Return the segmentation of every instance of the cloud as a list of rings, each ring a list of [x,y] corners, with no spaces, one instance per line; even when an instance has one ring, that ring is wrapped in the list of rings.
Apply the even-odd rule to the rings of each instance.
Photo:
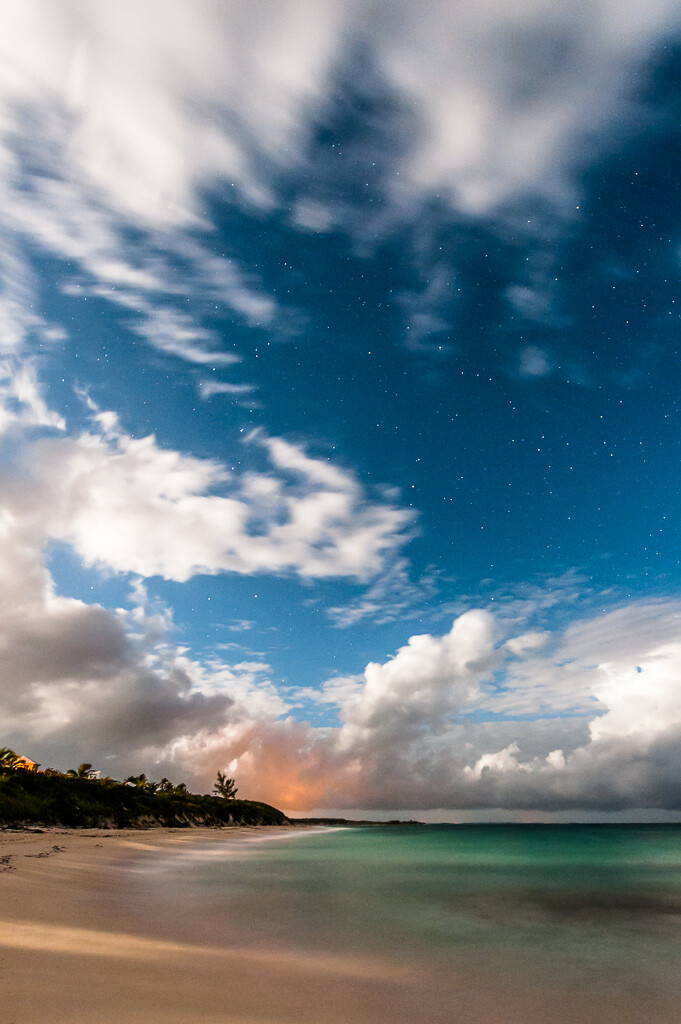
[[[470,611],[456,619],[450,632],[439,639],[427,634],[412,636],[407,645],[399,650],[393,659],[382,665],[371,663],[365,668],[363,689],[342,707],[343,724],[340,745],[351,747],[369,731],[375,736],[387,732],[399,742],[410,740],[414,732],[439,731],[445,726],[450,711],[459,710],[475,697],[480,682],[494,665],[491,616],[481,611]]]
[[[242,207],[255,216],[286,207],[289,225],[304,231],[342,230],[366,248],[408,226],[416,231],[433,201],[465,224],[483,221],[488,229],[521,224],[526,237],[546,237],[546,219],[572,219],[581,170],[596,155],[609,151],[619,134],[645,126],[650,115],[636,97],[641,66],[681,28],[678,6],[673,0],[627,1],[613,20],[608,0],[557,5],[553,0],[531,0],[511,6],[498,0],[449,4],[433,0],[417,11],[408,5],[310,0],[285,5],[263,0],[245,10],[240,4],[149,0],[143,8],[125,0],[112,9],[78,0],[66,7],[29,0],[7,12],[0,42],[0,195],[8,233],[0,272],[13,279],[12,261],[26,264],[37,248],[63,260],[64,290],[105,300],[126,311],[125,324],[167,355],[198,365],[225,366],[239,357],[214,334],[215,315],[231,314],[244,323],[283,337],[299,329],[300,313],[281,307],[256,274],[213,246],[213,202]],[[421,284],[402,293],[408,347],[440,355],[452,313],[448,297],[450,268],[442,263],[440,243],[414,241]],[[543,264],[509,287],[507,297],[521,315],[542,323],[561,323],[551,269],[544,254]],[[365,133],[333,141],[347,147],[348,161],[322,154],[317,142],[320,125],[335,130],[356,89],[366,118]],[[3,345],[17,345],[37,323],[28,312],[32,299],[10,292],[0,302]],[[551,368],[550,356],[528,348],[520,357],[520,373],[540,377]],[[524,215],[527,200],[544,208],[541,224]]]
[[[239,357],[232,353],[219,351],[220,337],[218,333],[196,326],[192,319],[175,310],[149,308],[143,320],[132,329],[145,338],[158,350],[202,366],[225,367],[239,361]]]
[[[286,709],[266,676],[267,665],[250,662],[231,666],[214,660],[203,665],[191,660],[172,640],[174,628],[169,610],[148,600],[146,589],[138,580],[133,589],[131,609],[114,611],[58,595],[43,560],[39,536],[23,517],[12,515],[5,503],[0,516],[0,730],[6,741],[20,749],[39,749],[41,761],[63,768],[85,758],[97,761],[106,772],[126,774],[137,765],[147,770],[157,764],[166,749],[186,735],[226,735],[230,729],[250,728],[260,719],[273,720]],[[177,775],[180,765],[165,763],[163,767]]]
[[[200,191],[218,179],[234,185],[250,203],[266,205],[273,201],[271,170],[301,165],[314,122],[323,114],[336,70],[358,48],[369,55],[375,70],[421,126],[404,140],[401,164],[392,170],[394,200],[399,202],[419,191],[444,191],[456,207],[478,215],[499,207],[513,197],[531,192],[557,199],[571,191],[570,176],[577,162],[605,141],[605,133],[632,117],[631,91],[637,67],[679,24],[678,6],[671,0],[653,0],[644,6],[628,0],[613,20],[608,0],[577,0],[561,7],[550,0],[532,0],[512,8],[498,0],[446,4],[435,0],[418,11],[406,4],[310,2],[284,6],[264,0],[246,11],[240,5],[176,2],[171,5],[152,0],[142,9],[126,0],[115,9],[80,2],[58,9],[42,0],[30,0],[7,14],[3,34],[4,70],[0,80],[6,130],[22,132],[27,109],[51,107],[51,118],[31,127],[35,148],[48,132],[68,136],[69,176],[99,190],[124,218],[156,226],[205,220]],[[323,212],[313,198],[299,206],[298,221],[319,227]]]
[[[347,628],[365,620],[378,624],[382,624],[398,620],[403,621],[416,618],[427,608],[431,608],[437,591],[437,576],[431,566],[416,580],[412,579],[411,567],[404,557],[391,562],[374,582],[364,589],[360,595],[341,604],[326,607],[326,613],[336,627]]]
[[[546,352],[542,349],[535,346],[526,346],[521,351],[519,357],[519,364],[518,371],[521,376],[534,378],[547,376],[551,371],[551,364]]]
[[[131,236],[129,226],[83,183],[46,176],[43,170],[26,168],[19,188],[7,183],[4,199],[6,215],[18,239],[64,261],[61,292],[79,298],[97,297],[127,312],[129,328],[159,350],[196,364],[226,366],[239,361],[239,354],[224,350],[219,333],[202,323],[219,312],[230,312],[251,326],[271,327],[277,311],[283,330],[287,319],[273,298],[264,292],[256,275],[245,273],[227,253],[219,256],[176,225],[150,235],[144,232]],[[29,327],[35,329],[40,320],[29,311],[34,301],[24,246],[15,244],[9,296],[5,303],[5,315],[24,328],[13,332],[23,343]],[[18,276],[24,279],[20,291],[12,281]],[[68,175],[62,152],[62,174]],[[192,314],[187,313],[187,301],[192,300]]]
[[[645,807],[681,809],[678,769],[681,758],[681,704],[676,683],[681,662],[678,602],[627,605],[612,613],[591,616],[554,635],[532,633],[504,642],[500,622],[481,610],[464,613],[445,636],[417,635],[384,664],[369,664],[362,675],[329,680],[317,702],[338,701],[341,726],[333,728],[281,721],[256,728],[243,754],[236,753],[232,768],[252,785],[264,778],[269,796],[292,807],[506,809],[609,811]],[[276,780],[274,762],[287,766]],[[307,690],[297,695],[312,700]]]
[[[60,767],[85,756],[112,772],[143,770],[209,788],[217,766],[228,768],[245,791],[288,808],[429,808],[599,812],[639,808],[680,809],[681,709],[677,685],[681,663],[681,605],[672,600],[626,604],[608,613],[588,613],[564,629],[518,629],[521,618],[475,609],[458,616],[444,635],[416,634],[388,660],[369,663],[361,674],[331,678],[319,691],[291,688],[291,699],[338,709],[339,726],[316,726],[290,718],[291,707],[271,683],[268,664],[252,656],[230,664],[216,658],[197,661],[173,640],[174,628],[169,608],[150,599],[142,579],[134,580],[130,609],[113,612],[58,595],[42,558],[43,526],[24,489],[4,491],[0,564],[1,728],[6,740]],[[164,466],[162,497],[180,499],[214,480],[216,466],[158,450],[149,438],[137,449],[118,437],[119,449],[103,449],[108,471],[116,474],[108,460],[133,458],[136,479],[148,474],[160,456],[172,460],[173,473]],[[310,456],[284,442],[276,458],[307,482]],[[96,492],[99,476],[85,460],[87,476]],[[99,460],[103,440],[86,435]],[[51,455],[50,462],[60,476],[67,467]],[[318,482],[343,481],[320,473]]]
[[[405,335],[403,344],[408,351],[448,354],[452,349],[451,341],[445,336],[452,326],[443,318],[439,311],[451,303],[451,294],[454,289],[454,275],[451,269],[444,266],[435,266],[421,291],[405,291],[398,295],[397,299],[405,315]]]
[[[548,632],[538,631],[530,631],[519,636],[511,638],[506,641],[505,647],[514,654],[518,655],[522,655],[526,652],[541,647],[548,641],[549,637]]]
[[[402,176],[408,176],[409,186],[445,190],[457,207],[473,214],[488,213],[511,199],[530,194],[562,203],[572,195],[571,175],[584,157],[606,141],[607,132],[623,128],[626,118],[638,115],[630,98],[632,75],[639,60],[646,58],[665,34],[679,29],[678,10],[665,0],[647,6],[644,13],[636,3],[627,3],[614,24],[608,2],[556,4],[547,0],[536,0],[512,7],[493,0],[484,4],[437,5],[438,17],[424,18],[406,6],[391,25],[383,24],[381,55],[386,74],[412,98],[426,126],[417,145],[406,157]]]
[[[120,572],[185,581],[198,573],[214,574],[220,572],[294,574],[307,579],[341,577],[364,581],[377,577],[406,542],[415,517],[409,510],[369,495],[352,473],[308,454],[301,446],[260,433],[251,434],[246,443],[266,452],[272,469],[235,475],[215,460],[199,459],[160,447],[153,436],[134,438],[122,431],[114,414],[98,413],[94,417],[101,430],[74,437],[43,438],[27,444],[22,455],[33,484],[24,490],[20,512],[44,538],[68,542],[86,564]]]
[[[63,431],[66,425],[64,419],[57,413],[49,409],[42,395],[37,378],[37,369],[30,360],[0,360],[0,436],[13,424],[23,427],[44,427]]]
[[[217,764],[233,766],[243,788],[291,807],[678,807],[681,754],[678,704],[679,608],[671,602],[631,604],[609,615],[585,614],[569,628],[536,630],[527,596],[499,613],[469,610],[443,635],[415,635],[390,658],[326,684],[322,697],[337,704],[341,726],[318,728],[292,719],[260,663],[197,661],[172,643],[170,613],[149,608],[140,587],[133,610],[114,612],[57,594],[42,554],[54,539],[68,544],[84,562],[110,572],[185,581],[197,573],[263,573],[366,582],[367,594],[331,612],[341,624],[405,613],[412,596],[400,552],[415,527],[397,497],[367,489],[356,474],[287,439],[254,432],[246,442],[253,469],[236,471],[124,431],[114,413],[93,410],[93,426],[78,436],[52,436],[67,425],[44,399],[40,350],[64,338],[38,309],[39,288],[29,268],[38,253],[58,260],[62,294],[107,299],[127,329],[195,375],[236,364],[240,354],[214,330],[227,315],[254,330],[286,335],[297,318],[269,293],[257,271],[219,251],[211,213],[214,201],[258,217],[273,211],[297,231],[344,231],[366,248],[415,224],[433,203],[461,224],[491,233],[523,224],[525,204],[543,208],[541,222],[524,222],[522,239],[543,237],[547,219],[572,219],[582,168],[651,116],[637,100],[640,68],[681,26],[676,0],[623,1],[614,19],[608,0],[431,3],[423,5],[321,0],[290,4],[159,0],[111,5],[24,0],[5,9],[0,44],[0,198],[7,228],[0,246],[0,428],[13,434],[17,472],[0,480],[0,633],[3,736],[39,746],[49,758],[80,756],[173,767],[209,784]],[[397,296],[417,349],[431,349],[449,323],[450,257],[414,226],[417,283]],[[504,295],[517,315],[542,327],[561,325],[560,291],[549,283],[553,262],[543,257],[511,283]],[[338,125],[351,80],[377,100],[356,138],[335,140],[322,174],[317,129]],[[527,345],[515,366],[538,379],[554,369],[556,357],[545,347]],[[251,384],[207,381],[202,394],[246,394]],[[338,140],[350,156],[342,173]]]
[[[208,379],[197,382],[200,396],[205,400],[217,395],[224,395],[242,397],[250,394],[256,390],[256,385],[250,384],[240,384]]]

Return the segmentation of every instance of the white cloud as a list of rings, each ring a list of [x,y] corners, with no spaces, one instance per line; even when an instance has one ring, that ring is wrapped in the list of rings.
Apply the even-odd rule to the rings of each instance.
[[[65,430],[65,422],[61,416],[49,409],[41,393],[35,365],[27,360],[1,360],[0,365],[0,436],[12,424],[24,427],[43,427],[60,430]]]
[[[291,807],[386,808],[510,808],[608,810],[643,807],[680,808],[681,800],[677,769],[681,759],[681,701],[677,684],[681,658],[678,602],[628,605],[610,614],[594,615],[549,638],[551,654],[538,655],[540,634],[528,632],[513,652],[507,642],[494,642],[500,627],[487,612],[469,612],[458,618],[449,634],[416,636],[385,664],[369,664],[361,677],[341,677],[326,684],[316,702],[338,701],[341,728],[317,728],[294,722],[264,723],[253,731],[246,749],[236,756],[235,770],[252,785],[264,778],[269,798]],[[582,705],[582,717],[563,717],[567,708]],[[523,692],[536,698],[525,716]],[[296,696],[313,699],[306,690]],[[278,779],[274,764],[283,766]]]
[[[362,674],[329,679],[319,691],[291,688],[293,699],[338,706],[340,727],[316,727],[284,717],[289,708],[269,679],[269,665],[252,656],[230,665],[212,658],[201,664],[175,645],[170,610],[150,600],[143,581],[134,581],[132,608],[116,613],[57,595],[42,561],[40,517],[25,504],[25,495],[6,493],[0,524],[1,729],[8,740],[60,765],[85,756],[112,771],[133,769],[184,778],[199,786],[209,786],[217,766],[228,765],[245,791],[289,808],[488,808],[601,811],[637,807],[679,808],[678,768],[681,761],[680,636],[681,607],[674,601],[630,604],[610,613],[591,614],[561,631],[529,630],[507,637],[501,619],[478,609],[459,616],[445,635],[417,634],[384,663],[370,663]],[[207,468],[176,456],[175,474],[164,472],[165,495],[183,496]],[[576,707],[582,717],[563,716]],[[152,441],[145,454],[156,458]]]
[[[67,262],[61,287],[62,292],[81,299],[94,296],[131,312],[130,329],[164,352],[201,365],[227,366],[240,360],[238,354],[224,349],[219,334],[202,323],[217,311],[234,313],[252,326],[271,326],[277,307],[275,300],[264,292],[255,274],[246,275],[230,257],[217,256],[181,231],[169,229],[133,242],[125,233],[125,223],[82,183],[25,173],[31,188],[6,186],[4,199],[6,216],[18,236]],[[18,337],[14,349],[25,340],[28,326],[35,330],[39,321],[31,311],[34,291],[24,283],[19,295],[16,283],[4,304],[0,303],[0,317],[12,316],[21,329],[8,333]],[[27,277],[26,263],[20,257],[21,247],[14,245],[13,264],[5,278],[11,282],[19,276]],[[185,309],[190,298],[194,312],[190,315]]]
[[[294,573],[305,578],[347,577],[366,581],[377,575],[406,542],[413,513],[385,501],[370,498],[353,474],[307,454],[300,446],[261,434],[251,434],[250,443],[260,445],[270,457],[274,472],[233,475],[217,462],[161,448],[152,436],[134,439],[119,429],[116,418],[96,415],[103,433],[87,433],[75,438],[45,438],[27,446],[23,457],[32,474],[33,488],[25,499],[24,513],[35,521],[44,536],[70,543],[86,564],[147,577],[157,575],[183,582],[198,573]]]
[[[526,346],[520,351],[518,371],[522,376],[535,378],[547,376],[551,371],[551,365],[546,352],[542,349],[535,346]]]
[[[115,612],[58,595],[43,561],[40,535],[30,520],[9,510],[6,491],[0,519],[0,730],[6,741],[20,749],[40,750],[40,759],[63,769],[87,758],[111,774],[126,775],[138,765],[151,772],[172,744],[181,742],[183,736],[225,736],[225,730],[250,728],[260,720],[272,721],[286,708],[267,677],[268,665],[244,661],[232,666],[215,660],[202,664],[193,661],[172,642],[174,628],[169,609],[150,600],[141,581],[134,582],[132,608]],[[166,761],[157,774],[174,770],[176,781],[180,766]]]
[[[403,621],[416,618],[427,608],[431,608],[437,591],[437,576],[431,567],[414,581],[410,565],[405,558],[394,560],[376,580],[357,597],[341,605],[333,605],[326,608],[326,613],[337,628],[347,628],[365,620],[380,624],[398,620]]]
[[[576,0],[560,6],[552,0],[529,0],[511,7],[500,0],[469,0],[453,5],[434,0],[425,5],[316,1],[283,6],[263,0],[244,9],[242,4],[150,0],[143,7],[124,0],[115,6],[79,2],[59,8],[42,0],[28,0],[5,11],[2,37],[3,71],[0,77],[1,122],[7,130],[22,131],[19,110],[52,106],[52,118],[30,126],[34,140],[49,132],[68,137],[69,177],[97,188],[123,217],[154,226],[201,221],[206,215],[199,198],[202,188],[218,178],[234,185],[253,203],[272,202],[266,167],[300,165],[313,121],[325,104],[332,76],[354,40],[364,44],[380,73],[421,125],[407,141],[392,193],[398,202],[420,190],[446,191],[455,205],[472,213],[488,212],[516,195],[532,192],[559,198],[570,192],[570,173],[583,154],[603,144],[604,131],[632,116],[630,93],[638,65],[679,23],[678,5],[671,0],[621,3],[615,19],[608,0]],[[300,198],[297,220],[318,229],[324,218],[319,202]]]
[[[143,8],[129,0],[111,5],[76,0],[68,6],[28,0],[4,10],[0,55],[0,197],[7,227],[13,231],[3,269],[9,279],[23,238],[72,264],[64,287],[103,298],[133,312],[129,324],[153,346],[197,365],[226,365],[237,357],[213,335],[209,318],[218,310],[275,333],[295,330],[294,313],[283,311],[257,278],[210,245],[211,220],[205,197],[216,189],[255,209],[269,210],[279,202],[275,187],[285,170],[299,181],[289,221],[304,230],[344,229],[368,243],[404,222],[417,223],[424,202],[437,195],[465,217],[506,218],[516,202],[542,196],[572,217],[576,174],[587,159],[607,148],[618,131],[643,123],[646,113],[632,98],[641,65],[681,23],[675,0],[625,1],[612,19],[610,0],[531,0],[510,6],[497,0],[421,4],[317,0],[284,5],[268,0],[253,4],[147,0]],[[352,208],[352,196],[336,186],[317,196],[318,169],[308,164],[310,138],[333,106],[340,72],[352,79],[368,75],[394,103],[391,158],[383,173],[376,214]],[[408,346],[441,352],[449,270],[421,252],[418,261],[431,267],[421,290],[404,294]],[[508,291],[520,311],[543,321],[557,316],[546,272],[536,269]],[[37,322],[28,314],[29,300],[10,293],[0,300],[0,345],[16,348]],[[520,356],[520,373],[542,377],[552,368],[548,353],[528,349]],[[180,308],[188,292],[193,301],[191,318]],[[361,51],[369,68],[351,65]]]
[[[407,645],[399,650],[393,659],[381,665],[372,663],[365,668],[363,689],[342,707],[342,716],[344,720],[340,741],[343,746],[351,746],[369,730],[376,736],[383,733],[398,734],[395,738],[409,738],[414,730],[421,731],[427,725],[429,730],[440,730],[446,727],[449,713],[470,703],[476,695],[480,682],[491,670],[496,660],[493,650],[492,619],[486,612],[470,611],[456,619],[450,632],[439,639],[428,634],[411,636]]]
[[[256,390],[256,386],[251,384],[240,384],[221,381],[212,379],[199,381],[198,386],[200,396],[205,400],[217,395],[225,395],[242,397],[251,393]]]
[[[548,641],[549,637],[548,632],[534,630],[528,632],[516,637],[510,638],[505,645],[508,650],[517,655],[522,655],[527,652],[538,648],[544,645]]]
[[[590,724],[590,730],[593,742],[642,736],[649,741],[668,734],[677,735],[681,733],[681,701],[678,684],[681,667],[681,640],[647,651],[638,664],[632,664],[631,657],[620,657],[617,661],[600,664],[601,678],[594,693],[608,711]]]
[[[414,100],[426,124],[423,140],[408,156],[405,170],[414,185],[448,190],[455,204],[472,213],[488,212],[514,196],[531,193],[564,200],[571,194],[570,173],[586,153],[603,142],[601,133],[632,113],[627,96],[637,64],[679,21],[678,7],[667,1],[645,5],[626,3],[613,20],[609,2],[575,2],[559,5],[551,0],[533,0],[511,6],[495,1],[480,3],[471,1],[456,5],[434,4],[432,18],[405,6],[400,17],[383,24],[382,65],[390,78]]]
[[[175,310],[159,308],[147,307],[146,314],[138,325],[132,329],[145,338],[157,349],[190,362],[204,366],[214,366],[226,367],[240,360],[234,353],[220,351],[220,337],[218,333],[198,326],[187,316]]]
[[[295,690],[294,695],[296,699],[319,705],[345,705],[349,700],[357,697],[361,691],[362,685],[362,676],[336,676],[324,682],[319,688],[311,687],[306,687]]]
[[[518,743],[514,741],[506,747],[498,752],[485,754],[477,760],[473,767],[465,766],[464,775],[468,778],[482,778],[483,772],[490,771],[504,773],[514,771],[530,771],[530,766],[526,764],[520,764],[516,757],[520,750]],[[552,754],[553,762],[557,759]]]

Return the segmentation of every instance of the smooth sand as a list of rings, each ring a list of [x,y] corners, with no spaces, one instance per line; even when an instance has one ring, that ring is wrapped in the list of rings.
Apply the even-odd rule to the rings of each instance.
[[[189,930],[181,919],[174,928],[167,904],[154,909],[155,888],[142,923],[138,907],[131,907],[127,895],[131,871],[205,843],[232,843],[270,830],[244,828],[206,829],[183,830],[115,831],[49,829],[44,831],[0,831],[0,1017],[4,1024],[202,1024],[246,1024],[343,1022],[383,1020],[382,1007],[393,1003],[396,990],[415,989],[394,966],[362,960],[276,952],[251,946],[246,935],[240,945],[215,943],[213,930],[207,942],[196,942],[196,921]],[[398,1021],[418,1019],[416,1002],[407,1017],[392,1017]]]
[[[256,829],[196,829],[186,830],[113,831],[91,830],[0,831],[0,1018],[3,1024],[238,1024],[476,1024],[568,1024],[594,1021],[622,1024],[666,1024],[677,1020],[678,1008],[655,993],[600,992],[597,1006],[592,992],[563,992],[521,983],[518,978],[490,972],[486,965],[464,971],[455,963],[445,976],[431,974],[423,967],[362,956],[340,957],[258,947],[249,934],[220,933],[213,920],[202,937],[201,924],[172,892],[165,897],[158,885],[144,889],[144,872],[197,845],[226,844],[253,838]]]

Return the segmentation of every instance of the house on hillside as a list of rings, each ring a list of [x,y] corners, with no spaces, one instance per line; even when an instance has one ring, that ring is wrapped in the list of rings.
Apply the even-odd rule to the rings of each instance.
[[[18,755],[14,767],[16,768],[20,768],[31,771],[39,771],[40,764],[23,755]]]

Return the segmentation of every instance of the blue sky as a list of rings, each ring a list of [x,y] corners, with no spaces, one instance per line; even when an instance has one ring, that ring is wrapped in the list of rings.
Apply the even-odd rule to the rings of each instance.
[[[681,809],[680,591],[678,494],[681,283],[680,148],[681,17],[676,3],[583,2],[335,3],[144,3],[33,3],[6,6],[0,57],[0,192],[5,216],[0,245],[0,603],[0,733],[3,742],[60,769],[87,759],[115,777],[143,771],[209,789],[218,767],[236,776],[242,792],[294,811],[417,812],[434,817],[674,815]]]

